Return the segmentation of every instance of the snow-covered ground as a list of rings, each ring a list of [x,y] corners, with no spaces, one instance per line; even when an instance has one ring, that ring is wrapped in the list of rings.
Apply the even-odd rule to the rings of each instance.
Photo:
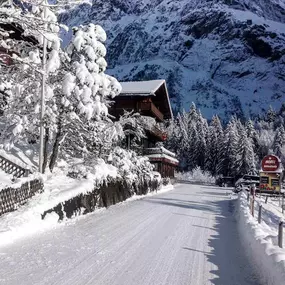
[[[284,220],[284,215],[278,209],[277,205],[271,201],[267,204],[264,203],[264,199],[257,198],[255,204],[255,214],[253,218],[249,209],[249,204],[246,198],[246,193],[239,193],[239,207],[237,213],[236,211],[239,231],[241,235],[242,240],[245,245],[247,253],[251,260],[259,269],[265,284],[274,285],[279,285],[284,284],[285,276],[285,249],[278,247],[278,224],[280,219]],[[262,217],[262,223],[259,225],[257,219],[258,213],[257,209],[260,202],[263,206]]]
[[[20,284],[85,284],[107,285],[126,284],[139,284],[200,285],[209,284],[232,285],[261,285],[254,268],[247,259],[240,241],[234,217],[234,209],[235,201],[230,199],[230,189],[184,184],[175,186],[175,190],[134,201],[121,203],[104,210],[73,219],[58,225],[54,229],[22,238],[9,245],[3,245],[0,249],[0,284]]]
[[[59,216],[55,213],[47,214],[44,220],[42,220],[42,214],[47,211],[53,208],[59,204],[67,201],[81,194],[92,192],[94,189],[94,179],[81,179],[81,180],[69,178],[64,175],[55,175],[51,177],[48,175],[44,177],[45,183],[45,189],[44,193],[38,194],[33,197],[24,205],[16,211],[4,214],[0,219],[0,246],[10,244],[24,237],[30,236],[36,233],[41,233],[58,225]],[[121,203],[125,203],[166,192],[172,189],[172,185],[164,186],[157,192],[151,192],[146,195],[138,196],[140,195],[135,195]],[[25,182],[26,177],[19,180]],[[104,173],[107,173],[106,168]],[[102,208],[97,210],[102,211]]]
[[[13,177],[14,176],[5,173],[4,171],[0,170],[0,191],[7,186],[10,186],[12,182],[11,180]]]

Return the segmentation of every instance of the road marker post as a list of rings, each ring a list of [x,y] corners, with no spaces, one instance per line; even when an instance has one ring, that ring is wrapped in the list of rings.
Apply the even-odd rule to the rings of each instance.
[[[260,224],[261,223],[262,211],[262,206],[260,203],[259,207],[258,218],[258,223]]]
[[[279,222],[278,233],[278,246],[281,248],[283,248],[283,230],[284,222],[282,221]]]

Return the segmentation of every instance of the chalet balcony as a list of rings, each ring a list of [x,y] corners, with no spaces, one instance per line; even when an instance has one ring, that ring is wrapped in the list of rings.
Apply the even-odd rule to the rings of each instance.
[[[166,140],[166,136],[167,136],[165,132],[164,132],[156,126],[153,126],[150,131],[153,134],[157,137],[162,141],[165,141]]]
[[[139,102],[139,110],[141,110],[143,112],[150,114],[154,116],[160,121],[162,122],[164,120],[164,116],[160,110],[155,106],[153,102]]]
[[[175,153],[171,152],[163,147],[157,147],[153,148],[147,148],[143,150],[143,154],[148,157],[149,157],[150,161],[155,162],[165,162],[174,165],[178,165],[179,162],[176,157]]]

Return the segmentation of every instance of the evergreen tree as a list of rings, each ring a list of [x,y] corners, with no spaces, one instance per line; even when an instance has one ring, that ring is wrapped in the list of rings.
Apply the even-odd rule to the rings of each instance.
[[[188,167],[188,163],[190,160],[190,136],[188,128],[188,115],[184,110],[182,113],[178,115],[177,119],[179,136],[178,135],[179,140],[177,142],[177,152],[180,163],[183,169],[187,169]]]
[[[195,151],[197,155],[197,165],[202,169],[206,168],[205,167],[205,162],[207,145],[206,144],[208,130],[208,126],[207,122],[202,116],[201,112],[199,111],[198,111],[197,115],[197,120],[196,124],[197,134],[198,135],[196,143]]]
[[[239,141],[237,148],[237,157],[235,169],[235,174],[237,175],[252,174],[256,174],[256,169],[255,164],[256,166],[255,158],[255,154],[254,152],[251,138],[248,136],[245,129],[243,129],[240,134]]]
[[[276,113],[272,107],[271,104],[266,114],[266,116],[265,121],[269,123],[274,123],[276,117]]]
[[[285,155],[283,152],[283,148],[285,145],[285,131],[283,126],[280,126],[276,131],[273,143],[273,150],[274,154],[281,158],[284,154]]]
[[[223,130],[219,119],[218,116],[214,116],[212,119],[210,126],[208,130],[207,139],[206,159],[206,163],[205,168],[213,174],[211,175],[216,175],[218,172],[218,165],[219,157],[222,156],[222,148],[223,134]]]
[[[193,101],[189,111],[188,118],[188,126],[191,130],[191,125],[194,124],[196,124],[199,118],[198,118],[199,116],[197,111],[196,106],[194,102]]]
[[[236,122],[235,118],[232,118],[230,122],[229,122],[225,131],[224,139],[221,147],[221,151],[218,164],[218,172],[219,174],[223,174],[225,176],[235,176],[237,173],[236,169],[238,156],[237,149],[239,138],[238,130],[237,129]]]
[[[49,155],[49,169],[53,171],[60,150],[67,153],[77,154],[81,156],[96,153],[102,144],[97,144],[97,140],[106,140],[106,125],[112,123],[107,119],[108,109],[108,101],[119,93],[121,88],[116,79],[105,74],[105,70],[107,65],[105,60],[106,50],[103,43],[106,39],[106,34],[101,27],[92,24],[75,29],[73,38],[68,48],[68,55],[60,49],[59,25],[55,14],[48,9],[48,5],[35,5],[34,8],[22,15],[21,11],[17,14],[24,28],[28,18],[30,22],[25,33],[34,36],[38,41],[38,45],[32,46],[28,43],[22,43],[24,52],[14,57],[19,63],[16,67],[12,66],[10,76],[13,80],[13,92],[11,92],[3,118],[6,128],[2,135],[8,148],[18,141],[38,141],[40,120],[39,112],[40,106],[40,90],[42,78],[42,72],[46,73],[45,110],[43,119],[45,131],[44,169],[47,165]],[[43,37],[48,37],[48,56],[44,72],[40,60]],[[47,20],[47,29],[44,25]],[[1,80],[6,79],[2,76]]]
[[[198,131],[197,130],[196,125],[192,125],[192,128],[190,134],[190,138],[188,153],[187,157],[187,161],[188,169],[190,170],[194,169],[198,164],[199,166],[199,152],[197,151],[199,139]]]

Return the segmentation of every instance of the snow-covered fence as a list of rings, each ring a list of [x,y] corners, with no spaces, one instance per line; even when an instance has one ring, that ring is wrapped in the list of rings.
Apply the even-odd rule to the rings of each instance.
[[[22,177],[26,177],[30,174],[30,170],[24,168],[18,165],[6,158],[0,155],[0,169],[1,169],[5,172],[14,176],[18,178]]]
[[[22,184],[21,186],[13,188],[14,187],[8,187],[4,189],[0,190],[0,216],[4,214],[5,213],[10,212],[15,210],[25,203],[26,201],[37,193],[41,193],[43,190],[43,184],[42,180],[38,179],[33,179],[35,180],[28,181]]]

